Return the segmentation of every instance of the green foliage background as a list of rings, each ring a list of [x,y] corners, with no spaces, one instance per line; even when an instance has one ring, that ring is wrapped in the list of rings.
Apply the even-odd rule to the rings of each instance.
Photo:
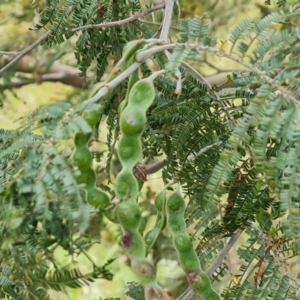
[[[181,73],[184,78],[181,95],[174,94],[174,79],[160,77],[156,82],[157,94],[154,105],[149,109],[147,128],[143,136],[143,156],[153,162],[164,157],[168,163],[161,173],[152,175],[144,187],[139,201],[144,212],[147,223],[146,232],[153,226],[155,215],[153,204],[155,194],[164,183],[178,177],[188,204],[186,220],[203,268],[208,268],[237,228],[245,229],[240,248],[233,250],[230,256],[213,275],[213,283],[226,299],[298,299],[298,280],[291,276],[283,259],[288,259],[291,270],[297,274],[298,268],[293,266],[299,252],[299,118],[298,114],[299,78],[299,13],[297,1],[290,1],[291,9],[281,0],[269,6],[259,1],[241,1],[213,2],[185,1],[180,4],[182,21],[174,17],[171,42],[179,43],[168,62],[159,54],[153,58],[152,64],[174,70],[185,60],[207,77],[223,70],[224,85],[215,85],[210,91],[205,82],[196,79],[182,68]],[[28,76],[11,69],[1,80],[0,161],[1,165],[1,208],[0,217],[1,254],[0,297],[4,299],[48,299],[47,290],[51,290],[49,299],[62,299],[65,288],[71,299],[117,297],[125,298],[124,292],[129,289],[134,295],[140,288],[132,284],[126,287],[126,283],[137,280],[130,270],[127,259],[120,245],[120,231],[118,226],[101,217],[102,213],[86,204],[75,181],[73,165],[69,158],[73,149],[72,138],[77,131],[87,132],[91,130],[82,120],[83,109],[79,104],[88,98],[88,90],[67,87],[59,83],[33,84],[16,89],[5,88],[5,84],[16,79],[29,80]],[[56,61],[78,67],[86,79],[85,86],[89,88],[103,77],[120,58],[125,43],[142,37],[151,38],[159,27],[138,21],[121,26],[86,30],[75,34],[71,29],[85,24],[124,19],[150,4],[137,1],[102,1],[107,10],[103,15],[94,13],[99,5],[98,1],[36,1],[32,3],[24,0],[1,4],[1,51],[20,51],[39,37],[39,29],[51,29],[52,34],[43,45],[31,53],[35,66],[37,83],[39,69],[48,68]],[[104,105],[104,116],[98,130],[93,130],[94,142],[92,146],[98,177],[98,184],[114,197],[113,183],[120,166],[114,151],[118,126],[117,108],[126,91],[126,81],[100,102]],[[160,282],[175,298],[188,286],[176,260],[176,255],[171,245],[169,232],[164,230],[151,253],[153,261],[157,263]],[[195,155],[204,148],[217,142],[223,142],[202,155]],[[263,257],[265,268],[258,285],[257,278]],[[151,73],[151,67],[144,65],[140,71],[145,77]],[[187,46],[195,43],[200,44],[206,52]],[[161,22],[161,11],[154,14],[156,22]]]

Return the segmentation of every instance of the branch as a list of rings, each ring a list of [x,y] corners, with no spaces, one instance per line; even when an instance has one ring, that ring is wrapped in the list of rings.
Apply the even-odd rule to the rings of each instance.
[[[229,54],[211,47],[207,46],[203,46],[196,44],[189,44],[189,45],[182,43],[178,43],[176,44],[171,44],[160,46],[156,46],[148,50],[140,51],[142,52],[137,53],[136,58],[143,59],[143,57],[150,56],[160,51],[171,50],[178,46],[182,46],[189,47],[196,50],[200,52],[208,52],[220,57],[224,57],[228,59],[236,62],[257,75],[275,89],[279,91],[293,103],[296,107],[300,108],[300,103],[295,96],[293,92],[288,90],[282,86],[280,82],[267,74],[267,72],[263,71],[249,63],[246,62],[241,58],[233,54]]]
[[[234,245],[240,236],[243,231],[244,230],[238,229],[237,230],[234,234],[230,239],[226,245],[219,254],[215,260],[211,265],[206,271],[206,273],[210,278],[214,272],[218,269],[221,264],[223,260],[228,254],[230,250]],[[194,290],[190,287],[176,300],[191,300],[195,294]]]
[[[141,18],[153,12],[164,8],[165,6],[165,4],[163,2],[162,4],[155,6],[144,12],[136,14],[128,18],[122,20],[110,22],[106,22],[99,24],[90,24],[78,27],[71,30],[73,32],[75,32],[87,29],[93,29],[107,27],[120,26],[133,21],[137,19]]]
[[[88,99],[86,102],[87,106],[88,105],[98,102],[101,99],[122,82],[136,70],[140,67],[139,66],[144,62],[142,61],[140,62],[135,62],[131,65],[123,72],[111,81],[107,83],[103,83],[102,87],[99,90],[93,97]]]
[[[217,146],[219,146],[223,143],[221,141],[217,141],[219,142],[214,143],[203,148],[197,153],[195,154],[190,154],[187,158],[188,161],[192,161],[193,160],[197,157],[201,155],[210,149]]]
[[[160,161],[159,161],[151,165],[145,165],[145,172],[147,175],[156,173],[158,171],[164,167],[166,163],[166,160],[162,160]]]
[[[43,66],[44,62],[42,61],[37,62],[37,60],[29,55],[25,55],[24,57],[19,60],[16,64],[16,71],[29,74],[26,79],[13,78],[10,82],[3,82],[0,86],[0,88],[4,89],[8,88],[17,88],[29,84],[47,82],[47,81],[54,82],[59,82],[78,88],[82,88],[86,85],[83,77],[80,76],[80,71],[78,68],[56,62],[48,68]]]
[[[159,161],[154,163],[150,165],[140,164],[142,167],[146,175],[153,174],[160,170],[161,169],[166,165],[167,161],[165,160],[161,160]],[[190,154],[187,158],[188,161],[192,161],[193,160],[197,157],[201,155],[210,149],[217,146],[219,146],[223,143],[220,141],[217,142],[202,148],[198,153],[194,154]]]
[[[168,43],[168,38],[171,25],[172,18],[173,12],[174,0],[165,0],[165,8],[164,17],[162,25],[162,31],[161,29],[160,39]]]
[[[32,44],[23,50],[19,52],[17,56],[14,58],[5,66],[0,70],[0,79],[6,71],[10,68],[18,61],[28,53],[39,45],[43,43],[48,37],[50,35],[51,31],[50,30],[48,31],[36,41]]]
[[[0,51],[0,55],[14,56],[19,54],[19,52],[11,51]]]
[[[161,9],[165,7],[164,3],[161,4],[156,6],[144,12],[135,15],[131,17],[127,18],[123,20],[111,22],[107,22],[99,24],[91,24],[78,27],[71,30],[73,32],[75,32],[87,29],[96,28],[106,27],[119,26],[127,23],[132,22],[132,21],[145,16],[153,12]],[[2,77],[4,73],[14,65],[18,61],[24,56],[46,40],[51,33],[51,30],[49,30],[35,42],[23,50],[19,52],[18,53],[16,57],[1,69],[0,70],[0,78]],[[3,53],[5,51],[1,51],[3,55]],[[169,1],[171,0],[166,0]]]

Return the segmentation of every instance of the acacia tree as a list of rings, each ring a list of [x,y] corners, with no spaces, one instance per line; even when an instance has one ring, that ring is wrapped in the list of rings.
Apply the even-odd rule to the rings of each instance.
[[[110,280],[113,275],[108,269],[110,262],[100,267],[89,258],[93,268],[92,272],[84,273],[77,267],[62,268],[52,253],[59,247],[69,255],[86,255],[93,243],[88,234],[92,220],[100,219],[99,232],[103,221],[117,223],[121,233],[120,242],[140,283],[129,285],[128,295],[134,299],[192,299],[196,293],[202,299],[299,299],[299,283],[288,261],[299,254],[299,191],[300,185],[299,100],[299,4],[286,5],[286,1],[277,1],[277,12],[270,12],[265,1],[264,16],[257,20],[244,19],[218,44],[214,34],[214,20],[205,15],[181,19],[180,7],[172,0],[148,6],[138,1],[96,1],[56,0],[47,2],[35,1],[35,8],[39,13],[39,21],[34,28],[42,35],[28,47],[15,54],[3,48],[0,73],[2,89],[19,87],[33,82],[58,81],[77,87],[89,87],[94,79],[88,74],[92,71],[98,75],[90,96],[83,93],[80,99],[54,103],[41,107],[20,119],[18,129],[0,131],[1,201],[1,255],[0,294],[3,299],[49,299],[48,290],[62,290],[66,287],[78,288],[99,278]],[[160,236],[170,239],[189,286],[180,296],[165,290],[157,280],[155,265],[162,256]],[[30,72],[30,52],[39,47],[54,49],[52,63],[63,53],[58,50],[69,41],[75,42],[74,52],[78,68],[56,63],[36,69],[35,75],[22,77],[19,72]],[[156,196],[151,213],[157,220],[150,230],[145,231],[144,207],[139,201],[147,175],[162,171],[163,188]],[[222,82],[204,76],[198,66],[206,65],[220,73],[215,61],[225,58],[240,66],[240,71],[226,71]],[[241,258],[239,274],[231,274],[224,259],[244,231],[246,238],[236,254]],[[96,151],[89,146],[99,143],[99,134],[105,123],[108,127],[107,150]],[[95,168],[95,161],[105,161],[105,168]],[[159,17],[163,9],[161,24],[156,22],[148,15]],[[210,6],[210,12],[218,8],[218,1]],[[222,288],[215,283],[222,280]]]

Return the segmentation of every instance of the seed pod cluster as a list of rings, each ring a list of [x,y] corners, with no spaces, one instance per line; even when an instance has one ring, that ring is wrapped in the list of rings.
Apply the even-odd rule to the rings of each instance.
[[[139,231],[139,228],[142,220],[141,211],[137,202],[137,198],[139,193],[139,184],[134,174],[134,168],[141,158],[142,154],[142,147],[141,138],[146,122],[146,111],[153,102],[155,97],[155,91],[153,81],[156,76],[155,74],[147,78],[139,80],[133,85],[129,93],[126,107],[122,110],[119,110],[120,116],[120,127],[121,135],[118,146],[118,156],[123,168],[116,178],[115,188],[116,195],[120,202],[117,208],[117,218],[123,230],[122,242],[127,254],[131,261],[131,268],[138,277],[141,283],[145,285],[145,290],[155,287],[156,293],[160,294],[161,291],[156,282],[156,271],[153,265],[146,258],[146,245]],[[161,294],[161,299],[169,299],[163,294]]]
[[[73,164],[78,167],[79,173],[76,177],[77,184],[83,184],[86,191],[86,197],[87,201],[90,205],[104,209],[110,202],[109,198],[106,193],[102,191],[96,187],[96,175],[94,170],[92,167],[92,155],[88,146],[89,141],[91,137],[91,133],[87,133],[77,132],[74,138],[75,149],[72,155]],[[94,110],[90,110],[83,114],[83,118],[92,129],[97,123],[98,123],[100,119],[100,115],[99,111]]]
[[[173,244],[176,250],[178,258],[182,268],[183,269],[190,284],[202,299],[209,300],[219,300],[221,299],[217,292],[213,289],[209,278],[205,272],[201,268],[199,259],[194,250],[193,245],[187,232],[184,218],[185,208],[185,202],[178,189],[168,198],[166,205],[167,224],[172,236]]]

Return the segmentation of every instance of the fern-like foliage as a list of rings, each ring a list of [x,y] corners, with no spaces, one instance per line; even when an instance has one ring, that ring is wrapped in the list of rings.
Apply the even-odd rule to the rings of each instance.
[[[147,133],[151,138],[151,146],[167,154],[167,163],[163,174],[165,181],[175,178],[179,178],[185,194],[189,196],[189,203],[187,211],[187,221],[196,231],[194,239],[200,234],[198,252],[201,257],[203,265],[208,265],[223,246],[219,239],[223,236],[230,236],[239,228],[248,228],[256,221],[263,230],[272,236],[274,230],[274,220],[281,218],[288,213],[280,229],[298,254],[299,198],[299,122],[297,96],[299,92],[298,63],[294,56],[294,49],[299,47],[299,42],[295,35],[299,28],[292,26],[278,31],[277,27],[288,17],[288,13],[274,13],[259,21],[254,21],[246,19],[236,26],[228,40],[233,44],[227,55],[247,67],[249,61],[256,67],[247,72],[232,75],[227,79],[234,82],[236,87],[232,89],[224,89],[220,86],[209,90],[207,85],[190,77],[182,71],[184,79],[181,95],[174,95],[175,84],[165,79],[157,87],[158,93],[149,124],[151,128]],[[251,247],[260,243],[257,232],[247,232],[254,240],[250,246],[244,250],[246,263],[241,283],[235,286],[231,285],[224,293],[224,299],[250,299],[287,298],[296,299],[297,287],[292,285],[289,273],[278,274],[280,268],[264,244],[254,251]],[[200,59],[195,47],[188,44],[194,36],[189,22],[185,21],[180,25],[183,31],[182,40],[186,43],[176,47],[167,67],[177,71],[184,59]],[[258,262],[258,275],[248,270],[256,258]],[[219,268],[220,273],[216,273],[217,279],[226,273],[226,266]],[[263,251],[268,251],[263,261]],[[145,153],[154,155],[154,150]],[[210,32],[202,31],[208,37]],[[268,264],[264,270],[262,266]]]
[[[129,15],[142,10],[139,1],[128,1],[128,3],[117,1],[104,1],[100,2],[96,0],[81,1],[79,0],[57,0],[46,2],[47,6],[43,11],[38,25],[36,25],[37,30],[51,23],[51,34],[47,39],[48,45],[59,44],[75,35],[78,27],[116,21],[128,18]],[[154,33],[144,24],[137,20],[121,27],[113,27],[94,29],[83,29],[78,38],[76,44],[75,56],[83,76],[87,77],[87,70],[96,62],[96,79],[99,81],[108,67],[108,59],[112,56],[115,61],[120,59],[123,47],[128,41],[136,39],[141,33],[147,38],[151,37]]]
[[[244,261],[237,274],[233,274],[237,280],[231,282],[228,288],[224,290],[223,295],[225,299],[243,298],[250,299],[266,299],[270,297],[273,299],[296,299],[296,294],[300,291],[296,283],[290,281],[293,280],[287,273],[288,269],[284,260],[283,257],[288,255],[291,248],[290,241],[283,238],[280,238],[273,241],[265,240],[265,238],[259,239],[257,236],[257,232],[248,230],[249,238],[244,246],[238,252],[239,257]],[[278,271],[283,268],[284,271]]]
[[[1,204],[3,208],[0,213],[1,217],[0,227],[1,251],[1,265],[5,272],[1,272],[0,278],[0,294],[3,299],[8,295],[13,299],[48,299],[48,289],[64,291],[66,287],[77,288],[98,278],[112,279],[112,274],[106,269],[106,265],[99,267],[93,262],[94,269],[91,273],[85,274],[75,268],[60,267],[53,256],[54,250],[61,246],[70,255],[79,254],[90,248],[93,243],[87,238],[75,236],[80,232],[84,233],[88,228],[92,212],[90,206],[86,203],[83,191],[77,184],[75,178],[76,171],[70,159],[73,146],[71,141],[76,131],[90,133],[91,129],[81,116],[83,108],[73,109],[68,103],[64,102],[42,107],[23,118],[23,127],[17,131],[1,130]],[[39,135],[32,134],[33,129],[39,131]]]
[[[232,31],[226,43],[231,44],[227,50],[217,46],[206,15],[179,22],[180,38],[168,60],[160,53],[151,58],[153,63],[169,72],[168,76],[155,79],[156,99],[147,112],[146,129],[142,135],[143,155],[145,159],[165,159],[165,166],[162,172],[162,180],[166,183],[179,181],[187,200],[186,223],[191,226],[192,237],[203,269],[208,268],[226,244],[226,238],[231,236],[239,229],[244,230],[248,240],[237,252],[241,262],[240,270],[231,275],[231,281],[222,291],[223,299],[297,299],[299,292],[298,281],[290,271],[286,261],[291,256],[298,256],[300,249],[299,219],[300,175],[299,66],[299,23],[290,23],[289,18],[299,18],[298,8],[284,9],[287,1],[277,1],[282,11],[270,14],[260,20],[243,19]],[[84,275],[80,269],[59,267],[51,256],[56,248],[63,248],[69,255],[84,254],[93,244],[86,233],[92,218],[98,213],[87,204],[82,186],[77,184],[75,178],[79,171],[72,163],[70,157],[74,147],[72,139],[76,132],[92,133],[92,129],[83,119],[84,106],[63,102],[42,107],[21,119],[19,131],[0,130],[0,189],[1,197],[0,226],[1,252],[0,297],[19,299],[25,295],[30,299],[47,299],[47,289],[63,290],[65,286],[76,288],[100,278],[112,279],[105,266],[98,267],[93,263],[93,272]],[[58,0],[48,1],[40,21],[42,27],[52,25],[48,44],[60,43],[74,35],[76,27],[124,19],[141,10],[139,1],[97,1]],[[137,20],[123,26],[82,30],[76,42],[75,55],[83,76],[87,76],[88,70],[96,64],[98,80],[110,68],[109,61],[117,62],[127,41],[142,37],[149,38],[155,33],[144,23]],[[105,169],[112,184],[120,167],[116,158],[116,146],[119,136],[118,106],[126,94],[127,82],[125,81],[101,101],[106,116],[108,152]],[[243,71],[224,75],[224,84],[211,86],[203,76],[189,70],[182,62],[195,60],[199,65],[207,59],[205,52],[234,61],[242,66]],[[129,282],[127,296],[137,300],[143,300],[142,286]],[[212,276],[215,282],[231,273],[230,263],[224,261]],[[178,93],[173,75],[180,71],[182,90]],[[152,70],[144,65],[140,69],[140,76],[148,77]],[[114,198],[111,187],[104,183],[104,188]],[[102,151],[95,156],[101,160]]]

